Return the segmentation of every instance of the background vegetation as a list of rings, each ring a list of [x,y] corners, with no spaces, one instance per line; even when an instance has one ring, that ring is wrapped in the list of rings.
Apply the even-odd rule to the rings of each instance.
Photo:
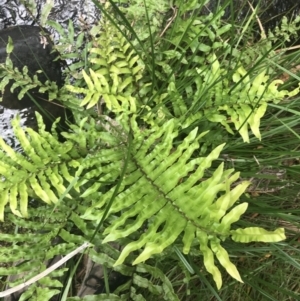
[[[60,100],[73,111],[75,122],[70,125],[70,131],[62,133],[65,141],[59,141],[55,128],[51,134],[44,130],[42,119],[38,115],[39,133],[30,129],[22,130],[14,120],[15,132],[24,150],[22,154],[16,153],[0,139],[1,153],[0,213],[6,227],[1,236],[0,260],[5,267],[0,268],[3,284],[18,285],[47,269],[51,257],[68,254],[81,245],[93,261],[104,266],[105,293],[97,296],[85,296],[82,300],[297,300],[299,296],[299,118],[298,50],[288,51],[288,43],[297,38],[298,18],[290,25],[283,19],[281,27],[269,32],[256,33],[262,20],[257,19],[259,7],[237,23],[240,12],[235,9],[234,1],[224,1],[212,15],[205,10],[206,1],[134,1],[96,3],[102,11],[102,20],[77,35],[71,21],[67,31],[54,22],[46,23],[60,33],[60,39],[56,44],[61,59],[72,61],[65,71],[65,85],[60,89],[51,83],[37,83],[50,99]],[[61,267],[30,285],[20,300],[49,300],[54,296],[59,300],[81,300],[76,295],[85,267],[82,257],[75,256]],[[108,281],[113,270],[126,277],[122,285],[113,292]],[[13,71],[8,60],[3,66],[3,79],[13,78]],[[225,18],[224,9],[230,10],[230,18]],[[44,13],[44,21],[49,10],[46,6]],[[6,276],[22,274],[15,279]]]

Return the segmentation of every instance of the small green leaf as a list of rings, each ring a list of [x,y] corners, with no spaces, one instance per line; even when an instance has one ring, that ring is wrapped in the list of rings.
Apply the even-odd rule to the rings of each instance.
[[[240,228],[236,230],[232,230],[230,233],[233,240],[237,242],[247,243],[256,241],[265,242],[277,242],[286,239],[285,234],[284,228],[279,228],[274,231],[268,231],[262,228],[256,227],[247,227],[249,228],[242,229]]]
[[[204,266],[209,273],[212,274],[214,280],[218,289],[220,289],[222,285],[222,277],[220,272],[214,262],[214,257],[213,253],[209,247],[208,246],[208,241],[207,234],[201,231],[201,234],[199,230],[199,232],[197,235],[198,239],[199,237],[200,245],[200,249],[203,255]]]
[[[4,220],[4,209],[6,205],[9,201],[9,191],[8,189],[6,190],[2,190],[0,194],[0,221],[3,222]]]
[[[74,42],[74,28],[73,23],[71,19],[69,19],[68,28],[68,37],[71,44],[75,43]],[[50,1],[54,1],[52,0],[47,0]]]
[[[46,1],[43,7],[41,12],[40,23],[41,26],[45,26],[46,23],[48,19],[48,17],[51,11],[54,6],[54,0],[46,0]]]
[[[17,185],[15,185],[10,189],[9,196],[9,200],[10,208],[13,213],[14,214],[20,217],[23,217],[17,208],[18,207],[17,204],[18,188]]]
[[[238,281],[243,283],[243,282],[237,269],[235,265],[230,261],[229,256],[226,250],[220,245],[219,241],[211,241],[211,246],[212,250],[216,255],[216,256],[220,263],[232,277]]]
[[[91,92],[91,94],[94,89],[94,85],[92,81],[85,71],[86,70],[82,70],[82,73],[85,81],[88,87],[88,88]]]
[[[233,223],[239,220],[241,215],[247,210],[248,204],[249,203],[242,203],[233,208],[230,212],[225,215],[222,219],[220,227],[221,228],[229,229],[232,223]]]
[[[7,42],[6,50],[7,54],[13,53],[12,52],[14,48],[13,42],[10,36],[8,38],[8,44]]]
[[[28,204],[28,196],[26,183],[24,181],[20,183],[18,188],[19,192],[20,200],[20,210],[23,217],[28,217],[28,210],[27,212]]]
[[[201,43],[200,45],[199,43],[199,50],[203,52],[209,52],[211,49],[211,47],[205,44]]]
[[[248,121],[249,124],[254,135],[260,140],[261,140],[261,136],[259,128],[260,126],[260,121],[261,119],[264,115],[266,111],[267,107],[267,102],[263,103],[253,112]]]
[[[232,27],[232,25],[231,24],[227,24],[221,27],[216,30],[217,35],[221,36],[223,34],[230,30]]]

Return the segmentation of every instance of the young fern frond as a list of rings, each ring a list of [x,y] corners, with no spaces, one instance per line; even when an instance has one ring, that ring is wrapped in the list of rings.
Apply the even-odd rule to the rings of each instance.
[[[82,74],[88,88],[76,87],[69,85],[66,86],[68,90],[74,93],[84,94],[85,96],[80,105],[90,108],[98,104],[103,99],[108,109],[117,112],[136,112],[139,102],[137,98],[132,95],[136,90],[136,85],[141,77],[143,66],[138,56],[132,48],[126,38],[114,27],[107,21],[103,20],[100,24],[99,38],[95,38],[94,47],[90,50],[91,56],[89,60],[91,67],[89,70],[89,76],[83,69]]]

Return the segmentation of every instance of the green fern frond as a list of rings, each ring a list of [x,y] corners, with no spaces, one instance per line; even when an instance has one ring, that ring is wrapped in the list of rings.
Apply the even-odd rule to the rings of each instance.
[[[230,237],[237,242],[262,241],[278,241],[285,238],[283,228],[270,232],[259,228],[231,229],[233,224],[240,219],[247,209],[247,202],[235,205],[250,183],[245,181],[238,184],[239,174],[232,169],[224,170],[224,164],[216,164],[225,143],[213,147],[209,153],[203,142],[208,130],[201,133],[193,125],[199,118],[222,124],[232,134],[232,122],[245,141],[249,141],[248,132],[249,126],[256,137],[260,138],[259,123],[269,102],[297,94],[299,89],[289,92],[277,90],[278,80],[267,84],[268,78],[264,72],[251,79],[242,67],[236,70],[231,79],[213,54],[209,59],[209,67],[204,64],[202,69],[187,70],[185,83],[178,81],[169,61],[155,63],[161,70],[153,72],[161,81],[166,73],[169,79],[160,91],[154,91],[152,84],[147,78],[142,82],[144,65],[127,40],[110,22],[104,18],[93,30],[93,41],[84,48],[89,54],[88,63],[81,62],[74,67],[72,75],[78,78],[73,85],[67,85],[63,88],[71,92],[75,104],[77,93],[85,96],[80,105],[90,108],[103,102],[116,116],[113,120],[99,115],[97,121],[92,118],[82,118],[77,125],[72,125],[70,133],[62,133],[67,142],[61,143],[54,134],[46,132],[41,119],[38,114],[39,132],[21,128],[18,119],[13,120],[13,128],[23,150],[22,154],[16,152],[0,140],[0,219],[4,219],[5,210],[8,205],[15,216],[10,216],[16,225],[23,225],[35,233],[5,234],[3,240],[14,245],[0,249],[0,258],[11,263],[21,260],[31,260],[30,264],[24,261],[19,267],[11,266],[3,275],[26,272],[26,279],[36,274],[38,268],[45,269],[44,261],[58,255],[65,254],[75,246],[93,238],[98,247],[90,251],[90,256],[95,262],[130,276],[132,281],[123,286],[132,300],[147,300],[139,290],[145,289],[152,294],[170,300],[178,300],[169,279],[156,267],[151,267],[143,263],[158,254],[163,255],[172,244],[180,245],[184,254],[189,254],[195,247],[201,252],[206,270],[212,275],[218,288],[222,286],[222,277],[216,259],[234,279],[242,282],[239,272],[221,243]],[[182,41],[190,46],[192,51],[210,52],[213,48],[205,44],[191,43],[202,29],[207,27],[207,35],[214,43],[217,29],[210,30],[204,23],[192,30]],[[65,58],[81,58],[74,52],[83,46],[83,36],[75,42],[73,23],[69,23],[71,53],[65,53]],[[49,299],[57,290],[46,290],[42,292],[38,286],[32,285],[24,296],[34,293],[44,300]],[[56,213],[45,216],[46,207],[31,209],[27,201],[31,198],[42,200]],[[57,288],[62,285],[51,276],[62,274],[62,269],[39,282]],[[122,251],[113,250],[107,242],[118,241],[122,246]],[[163,53],[173,59],[178,59],[178,51]],[[38,247],[47,250],[34,258]],[[218,35],[228,30],[229,26],[220,28]],[[121,300],[116,295],[110,294],[110,300]],[[124,265],[125,260],[134,263],[135,267]],[[183,32],[191,25],[187,21],[184,25]],[[108,296],[97,296],[97,300],[104,300]],[[176,46],[180,41],[174,38],[173,42]],[[17,217],[28,217],[27,222]],[[98,225],[105,213],[103,224]],[[199,153],[205,153],[205,157],[199,157]],[[9,78],[4,77],[3,86]],[[8,254],[12,249],[17,252]],[[186,63],[185,58],[180,63]],[[75,297],[69,300],[79,300]]]
[[[54,46],[58,53],[59,57],[62,61],[67,60],[74,60],[74,63],[68,66],[68,71],[67,76],[69,77],[71,76],[76,79],[80,80],[82,77],[81,72],[82,68],[86,68],[86,56],[92,45],[92,42],[87,40],[83,31],[77,37],[75,34],[74,24],[73,24],[72,20],[69,20],[68,28],[67,30],[58,23],[51,20],[47,20],[47,25],[49,25],[56,30],[59,34],[59,40]]]
[[[13,64],[10,58],[11,57],[7,57],[5,64],[0,64],[0,71],[1,69],[0,76],[1,80],[0,85],[1,94],[3,95],[4,90],[11,80],[14,82],[10,88],[12,93],[17,87],[21,88],[17,99],[21,100],[27,92],[34,88],[42,86],[42,83],[38,80],[38,76],[36,74],[32,77],[28,75],[28,67],[26,66],[23,67],[22,71],[18,70],[18,69],[13,67]],[[8,42],[12,43],[11,38]],[[1,100],[2,96],[0,99]]]
[[[198,134],[197,128],[190,132],[180,145],[174,148],[174,140],[177,136],[180,125],[178,120],[172,119],[161,126],[154,126],[150,129],[140,131],[133,117],[131,123],[133,138],[130,162],[118,193],[109,211],[110,214],[122,213],[113,223],[106,228],[104,232],[106,236],[103,242],[115,241],[132,235],[143,228],[143,232],[138,239],[127,244],[114,266],[121,264],[133,252],[143,249],[142,253],[134,260],[132,264],[138,264],[145,261],[155,254],[161,253],[180,237],[183,243],[183,252],[189,254],[192,243],[197,240],[204,257],[204,261],[207,269],[213,276],[218,288],[222,287],[221,275],[213,259],[215,255],[231,276],[242,281],[236,269],[229,259],[227,252],[221,247],[219,242],[228,238],[231,234],[230,230],[232,223],[238,221],[247,208],[247,204],[243,203],[234,207],[235,203],[251,183],[243,182],[231,190],[230,186],[239,178],[239,173],[232,174],[233,170],[224,170],[221,163],[209,178],[204,178],[205,172],[219,156],[224,145],[220,145],[205,157],[194,157],[195,150],[199,150],[201,139],[206,133]],[[114,193],[114,185],[107,193],[94,193],[90,195],[94,199],[98,199],[81,217],[87,220],[100,220],[105,210],[105,206]]]
[[[51,216],[49,213],[49,208],[42,206],[39,208],[33,209],[29,209],[31,220],[20,219],[13,215],[9,214],[8,218],[11,224],[21,229],[20,233],[16,233],[6,234],[1,233],[1,240],[0,259],[1,263],[6,263],[6,267],[0,266],[0,272],[2,276],[9,276],[9,283],[6,283],[11,287],[22,284],[33,277],[42,272],[46,269],[46,262],[53,259],[55,256],[67,254],[74,249],[74,243],[68,243],[62,242],[58,244],[53,244],[54,240],[58,242],[57,238],[61,228],[65,226],[68,211],[62,209]],[[28,287],[28,289],[24,292],[24,296],[42,296],[40,300],[48,300],[54,295],[59,294],[62,284],[59,280],[67,270],[63,267],[54,271],[46,277],[41,279]],[[49,287],[43,292],[40,287],[40,285]]]
[[[33,197],[37,197],[49,204],[58,202],[59,196],[67,189],[64,185],[64,180],[60,174],[66,174],[66,163],[60,161],[63,159],[68,159],[72,162],[71,158],[68,153],[72,150],[73,146],[72,142],[67,142],[63,145],[59,143],[53,136],[48,133],[42,136],[31,129],[27,129],[28,136],[19,124],[19,118],[15,118],[12,123],[16,137],[17,137],[24,151],[24,154],[16,153],[12,148],[5,144],[4,140],[0,136],[0,146],[2,150],[0,153],[1,162],[0,167],[1,176],[6,180],[0,182],[1,199],[0,212],[0,219],[3,220],[4,207],[8,202],[13,213],[27,218],[27,200],[29,196]],[[17,208],[18,199],[20,203],[20,212]],[[71,180],[72,177],[67,176],[66,179]],[[39,120],[41,116],[37,114]]]
[[[95,123],[91,122],[90,127],[86,129],[86,118],[82,121],[80,126],[72,126],[74,133],[66,133],[62,134],[69,140],[61,144],[54,135],[45,131],[41,116],[37,112],[37,118],[39,126],[39,133],[29,128],[25,130],[20,126],[18,118],[14,119],[12,123],[15,134],[23,150],[23,154],[17,153],[0,138],[0,173],[3,179],[0,184],[0,219],[4,220],[4,214],[5,206],[9,204],[12,212],[21,217],[28,217],[28,198],[37,198],[48,204],[57,204],[62,195],[68,198],[72,198],[71,194],[66,193],[68,185],[72,184],[74,189],[79,192],[81,187],[87,183],[90,179],[100,177],[102,181],[114,181],[118,176],[119,165],[123,155],[120,147],[118,145],[118,150],[113,149],[121,142],[117,139],[112,139],[105,134],[105,131],[97,131],[95,128]],[[94,143],[97,136],[98,142],[98,146],[110,144],[111,149],[103,148],[100,151]],[[96,183],[84,192],[89,195],[89,191],[100,187]],[[86,169],[85,176],[77,180],[75,179]],[[105,166],[100,169],[101,161]]]
[[[268,82],[269,78],[266,74],[266,69],[252,79],[244,68],[240,67],[236,69],[232,76],[232,82],[229,82],[224,75],[227,71],[221,68],[220,64],[215,55],[210,58],[211,68],[203,70],[198,69],[199,77],[202,78],[203,84],[208,87],[208,96],[205,97],[206,101],[204,105],[204,114],[209,121],[221,123],[229,133],[233,134],[230,123],[234,124],[235,128],[240,134],[245,142],[249,142],[249,126],[257,139],[261,139],[259,128],[261,119],[265,113],[269,102],[277,103],[281,101],[286,97],[291,97],[297,95],[300,91],[299,87],[291,91],[283,90],[278,90],[278,85],[284,83],[280,80],[276,80]]]
[[[133,95],[136,90],[137,83],[142,76],[143,66],[138,56],[132,48],[130,44],[124,36],[113,26],[105,18],[100,24],[100,29],[99,38],[95,38],[94,46],[90,51],[91,55],[89,59],[91,66],[89,70],[89,76],[83,69],[82,74],[88,88],[75,87],[71,85],[66,86],[69,91],[80,94],[84,94],[85,96],[80,105],[89,108],[94,106],[103,99],[108,109],[117,112],[135,112],[140,105],[138,99]]]

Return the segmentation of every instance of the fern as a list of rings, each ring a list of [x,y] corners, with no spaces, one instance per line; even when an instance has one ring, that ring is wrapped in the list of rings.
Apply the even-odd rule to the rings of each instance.
[[[55,255],[63,255],[67,254],[74,249],[74,243],[54,243],[57,239],[60,229],[66,225],[68,212],[61,210],[54,215],[50,217],[49,212],[49,208],[41,207],[30,211],[31,220],[19,219],[12,215],[8,215],[10,222],[22,230],[18,233],[6,234],[1,234],[1,240],[6,244],[1,246],[0,257],[2,263],[10,264],[10,266],[0,268],[1,276],[18,275],[22,277],[10,278],[9,286],[12,287],[23,283],[46,269],[45,263],[52,259]],[[48,276],[35,283],[23,294],[23,298],[27,297],[36,296],[37,300],[48,300],[54,295],[60,292],[62,285],[60,281],[67,269],[64,267],[54,271]],[[42,219],[48,214],[47,223]],[[46,290],[41,290],[40,285],[46,286]]]
[[[276,242],[285,238],[283,229],[268,231],[257,227],[233,229],[232,225],[240,219],[247,209],[247,203],[237,203],[250,183],[246,181],[237,183],[240,174],[232,169],[225,170],[223,163],[216,164],[225,144],[214,145],[207,152],[206,137],[211,133],[197,126],[198,119],[222,124],[228,132],[233,133],[229,123],[233,124],[245,141],[249,141],[248,126],[256,137],[260,139],[259,124],[268,102],[281,100],[286,95],[291,96],[298,93],[298,88],[291,92],[278,90],[278,80],[266,84],[268,78],[265,71],[251,78],[243,68],[235,69],[230,78],[217,59],[213,48],[221,47],[219,43],[208,49],[196,41],[203,29],[215,43],[215,33],[202,24],[182,40],[174,40],[178,45],[182,42],[190,47],[193,53],[207,49],[210,66],[201,66],[197,57],[192,55],[196,67],[183,72],[184,83],[177,80],[172,68],[175,63],[184,64],[190,57],[182,58],[176,50],[167,51],[154,63],[154,73],[150,75],[141,58],[128,40],[105,18],[92,30],[101,32],[99,37],[93,34],[93,41],[85,50],[90,52],[88,61],[83,63],[73,50],[65,55],[81,61],[74,67],[72,75],[75,81],[52,93],[60,99],[64,96],[75,105],[91,109],[98,104],[98,117],[79,117],[68,133],[61,133],[67,141],[59,142],[55,132],[46,133],[41,117],[37,114],[39,132],[20,127],[18,118],[13,121],[14,132],[24,151],[18,154],[0,138],[0,218],[8,217],[16,225],[24,225],[28,233],[3,235],[3,241],[20,243],[0,250],[0,260],[13,263],[24,259],[24,250],[29,252],[25,256],[25,260],[32,260],[34,252],[39,253],[32,265],[32,272],[25,279],[46,268],[42,263],[58,254],[66,254],[77,245],[92,240],[95,248],[88,252],[94,261],[132,278],[117,292],[135,300],[146,300],[148,293],[169,300],[178,300],[170,281],[159,268],[150,266],[158,255],[163,256],[172,250],[171,246],[180,246],[184,254],[189,254],[197,248],[202,256],[205,268],[212,275],[218,289],[222,287],[222,277],[216,259],[235,280],[243,281],[222,244],[227,239],[245,243],[255,241]],[[62,283],[54,277],[64,274],[63,268],[33,285],[24,293],[24,298],[34,293],[44,301],[59,292],[55,289],[42,291],[38,285],[59,288]],[[30,272],[31,265],[25,263],[17,267],[10,267],[3,275],[17,274]],[[69,29],[71,36],[63,42],[82,47],[82,36],[76,41],[73,35],[73,28],[70,22]],[[157,88],[150,78],[164,79],[163,86]],[[117,242],[123,247],[121,252],[111,247],[107,242]],[[27,201],[33,197],[41,208],[35,208]],[[104,101],[106,106],[105,117],[99,109]],[[110,293],[109,300],[121,300],[119,296]],[[227,32],[229,27],[222,27],[217,36]],[[185,23],[183,32],[188,31],[192,23]],[[105,300],[106,296],[97,296],[97,300]],[[46,251],[42,254],[37,249],[41,247]],[[13,248],[17,252],[7,255]],[[68,300],[80,300],[76,296]],[[8,205],[13,215],[8,214]]]
[[[143,227],[145,232],[134,242],[128,244],[115,264],[121,264],[131,252],[144,248],[143,252],[134,260],[134,264],[144,262],[154,254],[160,253],[174,242],[183,232],[183,252],[188,255],[192,243],[197,239],[204,257],[205,266],[212,275],[219,289],[221,285],[221,274],[213,262],[213,253],[231,276],[242,281],[234,265],[230,262],[227,252],[221,247],[220,242],[231,236],[239,241],[243,240],[234,233],[251,234],[253,241],[262,239],[263,230],[258,228],[230,230],[231,224],[238,220],[247,208],[247,204],[243,203],[233,208],[232,207],[250,183],[245,182],[230,190],[230,185],[239,178],[239,173],[231,174],[233,170],[223,171],[223,163],[218,167],[210,178],[206,180],[202,180],[205,170],[211,166],[213,160],[217,159],[224,145],[219,146],[206,157],[191,159],[193,152],[199,148],[199,141],[203,135],[197,135],[197,130],[192,131],[175,150],[173,146],[173,139],[178,135],[178,125],[175,120],[171,120],[161,127],[144,130],[141,138],[137,139],[138,144],[133,146],[132,162],[128,168],[129,174],[125,175],[120,191],[110,209],[110,214],[122,211],[122,216],[118,219],[103,232],[107,235],[103,242],[115,241],[131,235]],[[92,220],[98,220],[102,217],[107,201],[111,198],[114,187],[105,194],[100,194],[98,202],[86,211],[82,218]],[[281,229],[274,233],[268,232],[270,241],[284,240],[284,233]],[[137,125],[132,123],[133,133],[139,131]],[[142,145],[140,141],[145,141]],[[90,195],[95,199],[95,195]]]
[[[45,202],[49,204],[58,202],[58,194],[63,194],[66,189],[62,180],[72,181],[73,179],[68,172],[68,165],[72,167],[72,160],[65,166],[65,162],[59,166],[53,166],[60,162],[62,158],[66,160],[73,158],[68,155],[73,146],[69,141],[62,146],[54,137],[41,128],[41,132],[44,133],[44,137],[39,136],[36,132],[29,128],[27,129],[28,137],[19,124],[19,119],[13,120],[14,131],[16,136],[20,142],[26,156],[16,153],[12,148],[5,144],[4,140],[0,137],[0,143],[2,150],[0,154],[1,160],[1,173],[5,180],[0,183],[1,197],[0,218],[3,220],[4,207],[8,202],[13,213],[27,218],[27,207],[28,197],[38,197]],[[37,115],[38,120],[41,124],[41,117]],[[71,155],[76,156],[76,152],[73,151]],[[18,208],[18,199],[19,201],[20,211]]]
[[[89,70],[90,76],[83,70],[82,72],[87,88],[77,87],[70,85],[66,86],[68,90],[74,93],[84,94],[84,98],[81,103],[81,106],[93,107],[99,103],[102,98],[109,110],[120,112],[127,111],[132,112],[136,112],[138,104],[137,98],[132,96],[132,92],[136,90],[134,86],[141,77],[142,65],[137,54],[130,46],[130,44],[120,32],[108,22],[102,21],[101,26],[100,37],[95,39],[94,43],[95,47],[90,50],[91,56],[90,61],[92,69]]]
[[[140,235],[139,239],[130,243],[125,247],[116,263],[121,264],[131,252],[144,248],[143,252],[134,260],[135,264],[145,261],[153,255],[161,252],[176,241],[183,234],[183,253],[189,253],[192,242],[197,239],[204,257],[206,268],[214,276],[217,286],[221,288],[221,277],[218,269],[213,262],[213,251],[220,262],[233,277],[240,281],[240,277],[219,241],[231,237],[243,242],[243,236],[251,234],[251,240],[265,240],[265,234],[259,229],[230,230],[231,224],[238,220],[248,206],[244,203],[231,208],[250,183],[245,182],[230,190],[230,185],[240,177],[238,173],[231,175],[233,170],[224,171],[221,163],[209,179],[202,180],[205,170],[211,166],[213,160],[217,159],[224,145],[220,145],[205,158],[191,158],[199,146],[199,141],[206,133],[198,135],[196,129],[189,134],[178,147],[174,148],[173,142],[178,133],[179,123],[173,118],[162,126],[153,127],[148,130],[141,130],[132,116],[131,125],[133,139],[130,160],[118,194],[108,213],[116,215],[122,210],[122,215],[104,230],[104,235],[108,234],[103,242],[114,241],[138,233],[141,227],[146,227],[145,233]],[[2,193],[5,197],[5,202],[2,201],[2,213],[8,201],[14,214],[21,215],[17,209],[17,196],[20,195],[21,212],[27,215],[27,204],[24,199],[29,196],[38,197],[46,203],[58,201],[57,193],[70,198],[71,194],[65,194],[66,188],[64,181],[71,183],[75,177],[85,174],[73,187],[84,198],[92,199],[94,204],[82,214],[82,219],[95,220],[101,219],[108,201],[114,193],[114,186],[106,192],[100,189],[105,182],[113,183],[118,177],[123,160],[122,152],[113,147],[118,142],[110,139],[110,148],[95,151],[95,140],[90,151],[87,143],[95,134],[93,127],[83,135],[78,134],[83,128],[84,120],[76,133],[67,135],[68,141],[61,145],[48,133],[42,131],[40,135],[31,130],[27,130],[31,138],[31,144],[15,120],[13,126],[26,155],[17,154],[2,143],[1,145],[9,156],[10,167],[23,167],[22,177],[12,177],[9,173],[1,174],[10,181],[2,181]],[[268,231],[270,241],[277,241],[284,238],[283,229],[273,233]],[[61,229],[60,236],[68,241],[69,233]],[[42,136],[48,136],[47,142]],[[47,145],[47,154],[43,148]],[[106,138],[100,132],[100,137]],[[101,182],[95,181],[96,177]]]
[[[10,222],[23,231],[19,234],[9,234],[1,235],[1,240],[5,241],[7,247],[1,247],[0,258],[1,262],[10,264],[18,262],[18,265],[7,268],[0,268],[1,276],[17,275],[20,277],[14,278],[10,278],[9,286],[15,286],[30,279],[46,269],[47,262],[57,255],[66,255],[73,250],[75,245],[81,244],[92,236],[94,231],[94,225],[81,219],[78,214],[83,213],[86,206],[79,205],[79,200],[74,201],[74,199],[69,201],[64,200],[51,215],[51,208],[39,205],[39,208],[29,209],[29,216],[26,220],[10,214],[6,215]],[[119,251],[108,244],[102,244],[102,235],[100,231],[95,238],[95,242],[98,248],[89,250],[89,257],[95,262],[109,269],[112,269],[132,279],[118,291],[128,298],[133,298],[137,295],[146,297],[150,295],[165,295],[166,300],[178,300],[170,282],[163,272],[158,269],[144,264],[136,268],[122,264],[115,268],[113,266],[120,253]],[[22,298],[28,297],[40,300],[48,300],[54,295],[59,293],[63,285],[64,279],[69,268],[68,264],[61,268],[57,269],[48,276],[41,279],[33,284],[23,293]],[[117,295],[109,294],[110,299],[118,299]],[[98,299],[107,298],[107,294],[97,296]],[[69,300],[81,300],[78,296]],[[144,293],[137,293],[141,289],[145,291]],[[156,284],[149,280],[151,276]],[[47,289],[40,289],[45,285]]]
[[[74,248],[74,244],[81,244],[85,239],[89,239],[92,235],[94,230],[87,230],[87,223],[78,218],[75,213],[78,209],[73,206],[62,206],[71,198],[70,202],[78,205],[78,199],[73,196],[79,194],[87,200],[92,192],[101,190],[105,183],[114,183],[119,175],[120,166],[122,163],[123,153],[119,143],[124,143],[120,138],[112,136],[113,130],[109,134],[101,125],[98,131],[93,120],[87,123],[87,119],[83,119],[79,126],[72,126],[73,133],[63,133],[68,140],[65,144],[58,142],[56,137],[45,131],[40,115],[36,114],[39,125],[39,134],[29,128],[25,130],[20,127],[18,118],[13,121],[13,126],[16,136],[20,141],[23,150],[22,154],[17,153],[1,141],[2,151],[2,177],[6,180],[2,182],[1,193],[2,199],[1,203],[3,216],[7,204],[13,213],[20,217],[28,217],[27,221],[13,219],[10,214],[9,219],[33,231],[42,231],[42,235],[18,235],[23,242],[29,242],[28,259],[37,250],[33,245],[46,250],[53,250],[52,241],[59,236],[65,243],[60,242],[57,246],[58,253],[51,251],[47,256],[36,257],[36,264],[40,269],[32,269],[35,263],[19,268],[12,268],[2,275],[18,274],[32,270],[22,281],[29,279],[40,271],[46,268],[42,263],[58,254],[64,255],[62,247]],[[70,227],[66,227],[65,223],[59,224],[54,228],[48,217],[43,217],[42,224],[37,210],[28,210],[28,199],[32,197],[50,204],[54,203],[56,208],[65,214],[64,222],[72,222],[85,234],[85,238],[70,233]],[[38,284],[34,284],[25,292],[24,296],[33,295],[43,300],[49,299],[53,294],[57,294],[60,290],[41,291]],[[18,255],[6,257],[6,249],[2,249],[1,261],[11,263],[24,260],[23,252]],[[39,282],[52,288],[62,286],[53,278],[45,278]],[[5,242],[18,241],[18,236],[13,235],[1,236]],[[137,274],[136,286],[146,287],[143,278]],[[107,264],[107,252],[98,254],[99,258],[105,258],[100,262]],[[64,270],[58,274],[53,272],[51,277],[63,276]],[[20,243],[20,250],[26,250],[26,244]],[[43,233],[49,228],[53,229],[47,236]],[[40,239],[44,240],[44,245],[41,244]],[[12,281],[11,285],[19,284]],[[71,189],[68,194],[68,184]],[[112,268],[114,261],[110,260]],[[134,291],[129,295],[134,296]],[[82,208],[86,208],[89,202]],[[37,220],[33,223],[29,220]],[[7,251],[12,248],[8,246]],[[47,221],[43,223],[43,218]],[[148,285],[151,289],[150,281]],[[99,165],[100,160],[103,164]]]
[[[278,86],[284,82],[280,80],[274,80],[268,83],[269,77],[264,70],[252,79],[244,68],[240,67],[236,69],[232,76],[232,82],[236,84],[231,87],[231,83],[227,79],[219,80],[226,71],[221,69],[218,61],[216,57],[212,55],[211,62],[211,69],[206,71],[199,69],[197,71],[202,79],[202,84],[210,87],[207,101],[204,106],[204,115],[209,121],[216,122],[220,122],[230,134],[234,133],[228,124],[233,123],[235,127],[239,132],[245,142],[249,142],[249,126],[256,137],[261,140],[259,128],[261,119],[265,114],[268,102],[278,103],[286,97],[292,97],[298,94],[300,90],[299,87],[291,91],[283,90],[278,90]],[[225,111],[227,114],[221,113]]]

